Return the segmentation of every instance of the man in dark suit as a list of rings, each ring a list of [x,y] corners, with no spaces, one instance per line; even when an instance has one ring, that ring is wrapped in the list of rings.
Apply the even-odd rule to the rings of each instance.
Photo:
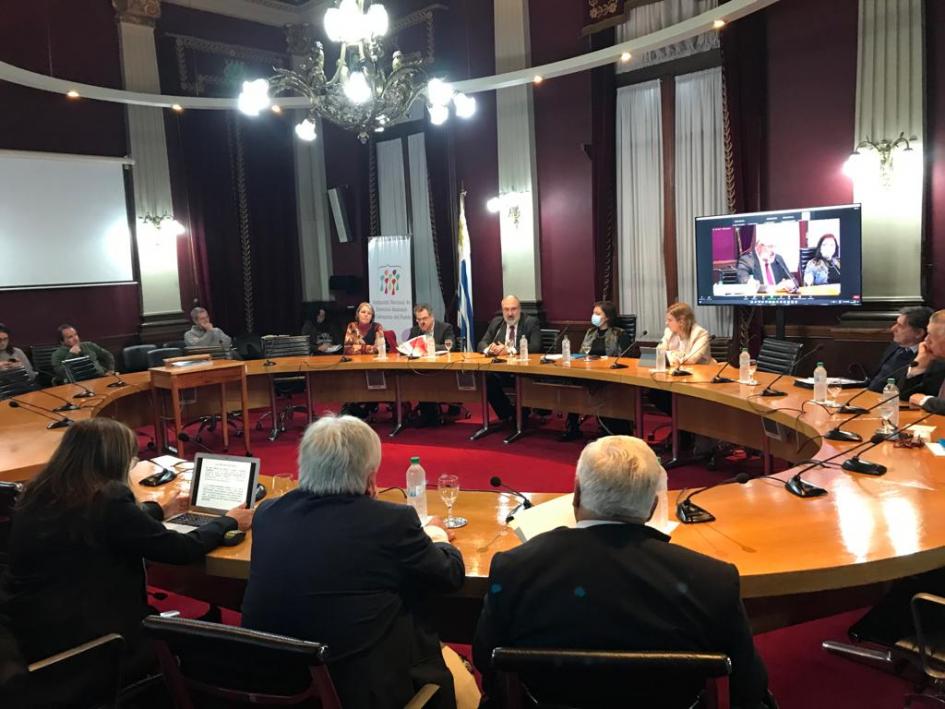
[[[427,304],[421,304],[414,307],[415,324],[409,334],[409,339],[421,336],[432,335],[437,349],[443,349],[452,350],[455,340],[453,326],[449,323],[436,321],[432,313],[432,308]],[[420,414],[419,426],[423,427],[436,425],[440,423],[439,405],[434,402],[421,402],[419,406]]]
[[[528,315],[522,316],[520,301],[515,295],[508,295],[501,301],[502,315],[495,317],[490,323],[485,334],[478,344],[478,350],[488,356],[499,357],[506,357],[517,353],[521,336],[526,337],[530,355],[541,352],[541,327],[537,318]],[[514,409],[503,389],[514,381],[511,374],[490,374],[487,378],[487,392],[490,405],[500,419],[510,422],[514,413]]]
[[[890,377],[896,378],[901,390],[906,377],[906,372],[918,351],[919,345],[926,336],[929,319],[932,313],[931,308],[920,306],[903,308],[890,329],[893,341],[883,354],[877,371],[868,384],[868,390],[881,393]]]
[[[764,234],[759,231],[756,236],[754,246],[752,250],[743,254],[739,259],[736,266],[738,282],[744,284],[754,281],[758,286],[758,293],[793,292],[797,290],[797,283],[787,266],[782,256],[776,252],[776,241],[770,236]]]
[[[308,427],[299,448],[299,487],[257,509],[249,578],[244,598],[242,621],[245,627],[321,642],[329,647],[329,667],[343,706],[379,709],[403,707],[419,687],[430,682],[440,685],[432,706],[454,708],[455,702],[453,679],[443,659],[439,640],[425,612],[427,594],[458,590],[464,581],[464,565],[460,552],[448,543],[446,531],[433,519],[423,528],[413,507],[376,499],[376,474],[382,457],[379,436],[365,422],[349,416],[325,416]]]
[[[938,310],[932,314],[929,321],[927,338],[920,345],[916,358],[917,366],[909,370],[910,375],[924,375],[921,389],[916,393],[911,393],[909,398],[910,404],[927,412],[945,416],[945,310]]]
[[[609,436],[587,445],[578,460],[574,494],[575,529],[560,528],[537,536],[517,548],[495,555],[473,646],[475,664],[482,673],[485,692],[497,691],[490,662],[492,650],[498,646],[635,651],[717,651],[729,655],[733,666],[730,685],[733,707],[762,707],[767,697],[767,674],[754,648],[751,632],[740,597],[738,571],[734,566],[669,543],[669,537],[645,525],[656,507],[658,482],[666,474],[652,450],[641,439],[625,436]],[[553,688],[555,677],[532,678],[537,687]]]

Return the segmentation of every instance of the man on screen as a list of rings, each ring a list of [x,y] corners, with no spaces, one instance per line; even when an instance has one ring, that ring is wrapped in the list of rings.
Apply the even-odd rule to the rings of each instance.
[[[781,255],[777,253],[776,244],[776,239],[759,229],[756,234],[754,247],[739,258],[736,269],[739,284],[757,283],[760,293],[793,292],[797,290],[797,284]]]

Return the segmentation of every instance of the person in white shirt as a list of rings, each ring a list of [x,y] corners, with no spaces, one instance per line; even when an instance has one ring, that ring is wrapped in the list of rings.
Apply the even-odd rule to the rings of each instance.
[[[675,351],[680,353],[680,364],[710,364],[714,362],[710,352],[710,346],[711,336],[706,330],[696,323],[694,314],[691,307],[685,303],[679,302],[672,305],[667,309],[665,322],[666,328],[660,343],[668,351]]]

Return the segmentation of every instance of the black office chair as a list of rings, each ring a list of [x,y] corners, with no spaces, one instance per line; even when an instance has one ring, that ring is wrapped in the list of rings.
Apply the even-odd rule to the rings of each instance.
[[[144,344],[125,347],[122,351],[123,372],[137,372],[144,371],[149,368],[148,352],[155,350],[157,346],[153,344]]]
[[[206,354],[210,355],[212,359],[238,359],[239,357],[233,355],[238,354],[231,348],[226,348],[221,345],[209,347],[188,346],[184,347],[184,354],[189,355],[197,355]]]
[[[34,368],[38,374],[37,380],[40,386],[49,386],[61,383],[56,376],[52,364],[52,355],[58,349],[59,345],[33,345],[31,348],[30,357]]]
[[[101,375],[96,368],[90,357],[86,356],[73,357],[75,358],[65,359],[62,363],[66,376],[67,382],[74,383],[100,377]]]
[[[155,367],[162,367],[165,359],[183,356],[184,352],[181,348],[167,347],[152,349],[146,353],[147,362],[148,368]]]
[[[804,343],[792,342],[770,337],[766,337],[762,342],[761,348],[757,356],[757,371],[778,374],[794,374],[801,351]]]
[[[273,409],[275,408],[277,398],[288,399],[288,404],[277,413],[269,437],[269,441],[275,441],[281,432],[285,432],[287,420],[296,412],[308,412],[308,402],[302,405],[292,403],[292,397],[297,394],[306,392],[306,378],[304,374],[277,374],[269,376]],[[267,363],[277,357],[308,356],[311,352],[311,339],[307,336],[269,335],[261,338],[263,351]],[[273,416],[272,410],[263,414],[257,421],[256,426],[257,430],[262,430],[264,418]]]
[[[945,598],[927,593],[918,593],[911,599],[911,610],[916,636],[896,643],[896,649],[899,654],[906,657],[923,672],[925,682],[918,692],[906,694],[904,707],[910,707],[914,700],[933,701],[945,706]]]
[[[799,283],[803,283],[803,278],[807,263],[811,260],[816,253],[816,247],[807,247],[799,249],[798,275]]]
[[[178,709],[209,706],[230,706],[249,703],[266,706],[318,706],[324,709],[341,709],[341,704],[326,665],[328,647],[318,643],[236,627],[185,619],[148,616],[143,621],[144,632],[153,639],[167,685]],[[429,683],[422,688],[406,707],[413,709],[424,706],[440,688]]]
[[[263,342],[261,337],[257,335],[244,335],[234,337],[232,341],[232,346],[242,360],[252,360],[264,358]]]
[[[166,342],[161,345],[164,348],[176,348],[182,350],[187,346],[185,340],[179,340],[175,341]]]
[[[637,330],[637,314],[622,314],[618,316],[614,325],[623,329],[625,334],[625,338],[628,343],[636,340]]]
[[[541,354],[548,352],[554,346],[556,341],[560,335],[561,331],[562,330],[549,328],[543,328],[540,330],[541,336]]]
[[[730,285],[738,283],[738,277],[737,270],[733,268],[726,268],[721,270],[720,279],[723,284]]]
[[[715,337],[710,344],[710,354],[718,363],[726,362],[730,362],[732,357],[733,342],[732,338],[720,337]]]
[[[716,706],[717,692],[714,680],[726,677],[731,673],[731,662],[727,655],[716,653],[678,652],[632,652],[555,649],[509,648],[498,647],[492,651],[492,665],[499,673],[499,691],[503,692],[504,706],[514,709],[522,707],[584,709],[610,708],[615,706],[678,709],[693,707],[712,707]]]
[[[0,370],[0,400],[2,400],[32,391],[36,390],[38,387],[33,379],[31,379],[26,369],[21,367],[14,367]]]

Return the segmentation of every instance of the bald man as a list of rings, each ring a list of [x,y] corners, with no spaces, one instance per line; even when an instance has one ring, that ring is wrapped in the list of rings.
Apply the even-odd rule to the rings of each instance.
[[[538,318],[522,314],[520,301],[515,295],[507,295],[501,302],[502,314],[492,320],[478,346],[478,350],[487,356],[504,357],[517,353],[520,339],[524,335],[528,342],[529,353],[538,354],[541,350],[541,327]],[[514,408],[503,390],[503,386],[510,385],[514,380],[511,374],[490,374],[487,378],[487,392],[490,405],[500,419],[510,421],[514,414]]]

